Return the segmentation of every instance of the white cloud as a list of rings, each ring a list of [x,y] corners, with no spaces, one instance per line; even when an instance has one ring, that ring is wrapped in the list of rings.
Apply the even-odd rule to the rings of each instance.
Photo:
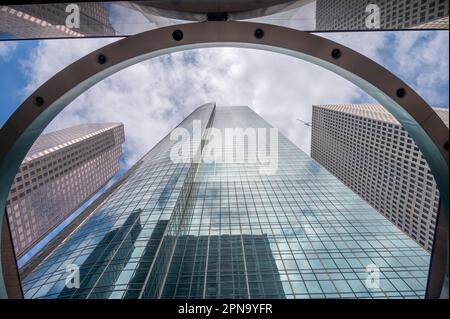
[[[360,53],[373,59],[379,63],[383,63],[378,54],[378,50],[383,46],[386,40],[386,32],[361,32],[349,33],[343,32],[345,33],[323,33],[319,35],[323,37],[334,41],[350,48]]]
[[[448,106],[449,59],[449,40],[447,31],[422,31],[382,32],[372,32],[354,33],[350,35],[347,33],[331,33],[323,34],[325,37],[343,44],[369,57],[387,68],[403,80],[415,90],[430,104],[434,106]],[[438,90],[438,86],[443,86],[447,93],[444,95]]]
[[[0,59],[7,61],[11,59],[12,58],[12,54],[15,50],[17,47],[17,42],[9,41],[0,41]]]
[[[449,69],[449,45],[448,32],[424,32],[416,31],[414,32],[406,32],[400,38],[399,34],[394,35],[393,43],[394,53],[392,57],[395,62],[396,68],[395,73],[406,78],[410,79],[410,85],[432,105],[441,106],[448,106],[448,100],[447,105],[443,105],[441,93],[437,91],[437,86],[446,83],[448,93]]]
[[[329,103],[348,103],[364,95],[357,87],[334,74],[314,65],[291,57],[269,52],[246,49],[226,48],[210,48],[176,53],[146,61],[125,69],[94,86],[78,98],[51,123],[49,129],[57,129],[84,122],[119,121],[125,123],[126,139],[127,167],[136,161],[188,114],[196,107],[207,102],[217,102],[218,106],[237,105],[249,105],[270,123],[277,127],[305,151],[309,153],[310,143],[310,129],[295,120],[298,118],[309,121],[311,117],[311,105]],[[26,73],[31,75],[30,84],[27,88],[27,94],[56,72],[83,55],[111,41],[94,39],[42,41],[35,53],[35,59],[24,65]],[[349,46],[377,60],[383,59],[379,52],[387,42],[385,33],[373,33],[359,34],[326,34],[325,36]],[[400,57],[409,47],[405,40],[399,39],[401,45],[397,49]],[[434,60],[423,53],[423,59]]]

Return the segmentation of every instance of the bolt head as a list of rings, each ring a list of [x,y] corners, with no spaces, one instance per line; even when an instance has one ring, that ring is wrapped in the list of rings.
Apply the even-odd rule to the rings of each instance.
[[[172,36],[175,41],[180,41],[182,40],[184,35],[182,31],[178,29],[174,31],[173,30]]]
[[[259,28],[255,30],[254,35],[257,39],[260,39],[264,37],[264,31],[261,29]]]
[[[402,98],[406,96],[406,90],[404,88],[401,88],[397,89],[396,93],[397,97]]]
[[[34,101],[36,106],[40,107],[41,106],[44,104],[44,100],[43,97],[39,96],[37,96],[36,98],[35,96],[35,101]]]
[[[342,54],[340,49],[336,48],[332,50],[331,55],[334,59],[336,59],[340,58]]]
[[[100,54],[99,56],[98,54],[97,60],[99,64],[103,64],[106,63],[107,59],[105,55],[104,54]]]

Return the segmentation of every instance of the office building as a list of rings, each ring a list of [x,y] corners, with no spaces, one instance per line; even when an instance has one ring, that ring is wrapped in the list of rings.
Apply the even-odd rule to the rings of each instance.
[[[88,217],[78,225],[28,273],[23,275],[24,298],[405,298],[424,297],[429,261],[428,253],[291,142],[248,107],[217,107],[211,103],[198,108],[130,169],[127,176],[118,181]],[[189,133],[194,142],[186,144],[179,161],[174,159],[179,152],[179,132]],[[258,134],[257,161],[250,150],[256,151],[254,131]],[[66,268],[79,268],[78,286],[75,274]],[[375,278],[368,272],[377,269]],[[220,143],[224,134],[226,143]]]
[[[375,5],[379,8],[380,28],[385,29],[433,28],[437,28],[448,29],[449,4],[449,0],[402,0],[398,1],[384,0],[316,0],[316,30],[333,30],[337,31],[342,30],[367,30],[366,19],[372,11],[366,9],[368,5]]]
[[[373,207],[385,216],[423,247],[431,253],[434,237],[434,232],[439,202],[439,193],[433,176],[421,152],[406,131],[392,115],[381,105],[371,104],[349,105],[325,105],[313,106],[311,156],[330,172],[363,198]],[[448,109],[435,109],[438,114],[448,127],[449,116]]]
[[[69,15],[74,12],[71,8],[67,9],[70,3],[53,3],[51,4],[42,4],[22,5],[0,6],[0,32],[9,33],[15,38],[77,37],[92,36],[115,36],[115,31],[109,19],[109,13],[105,3],[77,3],[79,10],[79,27],[72,27],[66,24],[66,20]]]
[[[18,258],[25,253],[35,244],[56,227],[66,218],[109,181],[114,174],[119,171],[119,158],[121,154],[121,145],[124,141],[124,134],[123,125],[119,123],[103,123],[101,124],[84,124],[41,135],[33,145],[21,165],[16,175],[8,196],[7,205],[8,218],[16,254]]]

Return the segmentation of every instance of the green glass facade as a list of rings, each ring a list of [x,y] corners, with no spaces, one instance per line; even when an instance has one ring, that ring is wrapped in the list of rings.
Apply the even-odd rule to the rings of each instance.
[[[430,259],[429,254],[285,137],[278,134],[278,168],[274,174],[261,174],[262,163],[248,161],[240,162],[176,163],[171,160],[170,151],[176,142],[167,136],[139,161],[134,170],[64,242],[22,280],[26,298],[423,298]],[[228,128],[271,128],[269,124],[248,107],[216,107],[212,103],[198,108],[178,126],[193,132],[193,120],[200,120],[202,141],[192,153],[203,154],[209,135],[207,128],[216,128],[222,133]],[[65,287],[68,264],[79,265],[80,285],[77,289]],[[369,268],[375,266],[379,271],[379,286],[368,285]],[[245,153],[249,141],[236,140],[235,151]],[[221,150],[226,156],[231,150],[224,146]]]

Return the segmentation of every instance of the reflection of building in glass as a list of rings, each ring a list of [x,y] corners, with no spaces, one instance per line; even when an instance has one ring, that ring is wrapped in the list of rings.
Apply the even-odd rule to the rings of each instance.
[[[425,23],[417,26],[413,27],[413,29],[448,29],[449,27],[449,16],[442,18]]]
[[[124,140],[123,124],[103,123],[101,124],[84,124],[42,135],[38,139],[33,145],[20,166],[10,190],[7,202],[7,209],[16,255],[21,256],[36,243],[56,227],[69,215],[110,180],[119,168],[119,158],[121,154],[121,144]]]
[[[268,234],[257,235],[245,234],[243,235],[226,235],[196,236],[192,235],[180,236],[177,242],[161,298],[250,298],[284,298],[284,291],[274,254],[271,250]],[[206,272],[206,264],[208,264],[208,268]]]
[[[140,209],[131,213],[125,221],[119,228],[109,231],[97,245],[79,268],[80,282],[80,287],[74,289],[66,287],[60,292],[59,298],[87,298],[94,296],[97,298],[108,297],[118,276],[131,257],[131,253],[135,247],[136,240],[142,229],[139,217]],[[112,265],[113,271],[105,271],[109,265]],[[94,290],[88,289],[94,285],[98,288]]]
[[[176,239],[166,235],[164,240],[172,243],[176,240],[175,249],[173,253],[163,289],[160,293],[162,298],[248,298],[250,294],[254,298],[272,296],[280,298],[284,293],[275,259],[270,247],[269,236],[265,235],[181,235]],[[168,220],[161,220],[157,223],[150,239],[145,247],[142,260],[147,262],[141,262],[129,282],[129,288],[123,297],[127,298],[139,298],[140,289],[131,289],[135,287],[141,288],[148,274],[149,266],[152,262],[167,226]],[[66,292],[71,293],[72,298],[80,298],[82,295],[72,294],[74,290],[65,288]],[[154,277],[158,272],[154,272],[146,281],[156,281],[159,279]],[[95,293],[89,297],[101,298],[102,296]],[[112,272],[116,275],[120,272]],[[208,271],[205,270],[208,264]]]
[[[449,27],[448,22],[449,0],[402,0],[398,1],[384,0],[316,0],[316,30],[362,30],[367,29],[365,21],[369,14],[366,11],[366,7],[370,4],[376,4],[380,10],[380,29],[406,29],[415,27],[418,28],[428,28],[432,27],[445,28]],[[446,22],[446,26],[442,24]]]
[[[439,202],[439,195],[434,178],[422,154],[406,131],[392,115],[381,105],[363,104],[365,105],[329,105],[313,106],[311,156],[401,229],[411,236],[418,243],[430,252],[433,245],[434,233]],[[449,115],[448,109],[435,109],[448,127]]]
[[[69,3],[56,3],[54,4],[16,5],[12,6],[0,6],[0,32],[6,32],[11,34],[17,38],[34,38],[57,37],[109,36],[116,35],[109,19],[109,13],[106,7],[105,3],[77,3],[80,10],[80,28],[69,28],[66,24],[66,19],[72,11],[66,12],[66,8]]]
[[[278,135],[278,170],[267,173],[267,164],[259,162],[225,162],[177,163],[171,160],[170,154],[178,140],[163,139],[133,167],[131,172],[64,241],[24,277],[22,282],[26,298],[57,298],[63,293],[65,297],[82,298],[295,298],[322,297],[423,297],[430,255],[282,135]],[[216,107],[212,103],[198,108],[179,125],[192,134],[195,128],[192,120],[201,120],[202,126],[198,135],[193,153],[205,156],[213,133],[205,128],[216,128],[222,133],[228,128],[270,128],[269,124],[247,107]],[[64,288],[67,264],[76,264],[83,268],[80,280],[83,284],[81,290]],[[373,264],[380,269],[380,287],[366,287],[367,267]],[[250,145],[248,138],[235,139],[236,154],[245,153]],[[141,230],[128,238],[111,234],[115,232],[126,232],[132,229]],[[229,146],[217,147],[227,156],[233,151]],[[107,241],[112,250],[100,249]]]

